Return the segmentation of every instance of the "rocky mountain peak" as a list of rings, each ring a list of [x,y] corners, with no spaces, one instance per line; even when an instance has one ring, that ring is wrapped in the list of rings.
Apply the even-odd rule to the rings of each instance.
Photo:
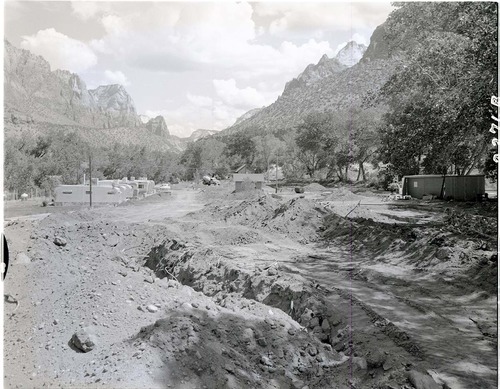
[[[328,63],[329,59],[329,58],[325,53],[321,58],[319,62],[318,61],[318,65],[322,65]]]
[[[329,58],[325,53],[316,65],[310,63],[299,76],[286,84],[284,94],[293,89],[300,87],[304,85],[308,86],[319,82],[327,77],[346,69],[346,66],[341,63],[335,58]]]
[[[160,115],[150,120],[146,123],[146,128],[152,132],[158,135],[162,136],[166,136],[170,135],[167,125],[163,116]]]
[[[353,66],[360,61],[367,49],[367,47],[354,41],[350,41],[338,52],[335,58],[342,64],[348,67]]]
[[[113,84],[100,86],[95,89],[89,91],[99,109],[106,112],[109,118],[109,127],[123,126],[129,123],[135,125],[133,126],[140,124],[140,120],[137,115],[134,102],[131,97],[123,86],[119,84]]]

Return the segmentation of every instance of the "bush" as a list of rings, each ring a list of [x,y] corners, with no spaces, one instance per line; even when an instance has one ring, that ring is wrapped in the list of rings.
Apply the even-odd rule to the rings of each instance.
[[[382,167],[384,168],[381,168],[377,176],[378,182],[380,187],[381,187],[385,190],[390,190],[389,186],[394,183],[397,179],[397,178],[396,174],[387,167]]]

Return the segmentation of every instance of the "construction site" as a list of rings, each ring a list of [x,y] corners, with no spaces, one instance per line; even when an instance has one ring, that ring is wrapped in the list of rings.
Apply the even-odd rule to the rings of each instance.
[[[4,231],[8,241],[11,259],[4,285],[4,386],[11,388],[287,388],[460,389],[497,387],[497,201],[394,200],[385,192],[340,185],[328,188],[312,182],[297,193],[292,186],[236,191],[233,181],[214,186],[173,185],[171,193],[160,193],[114,206],[45,207],[6,202]]]

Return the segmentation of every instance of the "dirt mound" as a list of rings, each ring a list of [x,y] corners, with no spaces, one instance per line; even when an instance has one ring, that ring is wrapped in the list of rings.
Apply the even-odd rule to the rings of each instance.
[[[195,387],[217,388],[228,387],[250,387],[255,388],[270,387],[270,382],[277,387],[290,387],[304,385],[306,381],[311,387],[318,387],[325,369],[343,364],[348,359],[313,339],[293,323],[282,317],[275,318],[268,313],[263,316],[256,316],[248,313],[236,314],[228,309],[185,303],[181,309],[175,310],[153,324],[143,328],[133,342],[146,348],[149,352],[157,352],[168,367],[169,374],[162,378],[175,387],[181,387],[181,381],[186,381]]]
[[[240,201],[234,201],[229,203],[221,201],[214,205],[209,206],[197,217],[204,217],[208,213],[210,217],[218,220],[222,220],[231,225],[241,225],[284,234],[294,239],[298,239],[304,243],[310,242],[316,240],[318,228],[320,227],[322,218],[327,212],[322,206],[303,198],[297,197],[287,201],[280,200],[275,198],[271,195],[263,195]]]
[[[449,208],[446,211],[445,223],[448,225],[448,229],[454,232],[454,233],[470,237],[485,239],[489,241],[496,241],[497,237],[496,234],[498,221],[497,217],[488,217],[480,215],[475,215],[469,214],[463,211],[459,211]]]
[[[330,193],[325,194],[325,200],[338,201],[340,200],[345,201],[353,201],[366,200],[367,197],[355,194],[351,191],[345,187],[336,187],[334,188],[328,188],[326,191]]]
[[[317,183],[312,183],[305,186],[304,187],[304,191],[307,192],[318,192],[325,191],[326,189],[325,187]]]

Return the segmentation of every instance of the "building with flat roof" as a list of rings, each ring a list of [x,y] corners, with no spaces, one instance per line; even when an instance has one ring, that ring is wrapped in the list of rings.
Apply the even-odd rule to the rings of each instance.
[[[475,201],[480,197],[484,196],[485,192],[485,175],[467,175],[463,176],[457,175],[446,175],[444,178],[444,199],[453,199],[457,201]],[[441,191],[443,184],[443,175],[411,175],[409,176],[404,176],[402,180],[402,194],[411,196],[420,199],[425,195],[430,195],[438,197],[441,195]]]

